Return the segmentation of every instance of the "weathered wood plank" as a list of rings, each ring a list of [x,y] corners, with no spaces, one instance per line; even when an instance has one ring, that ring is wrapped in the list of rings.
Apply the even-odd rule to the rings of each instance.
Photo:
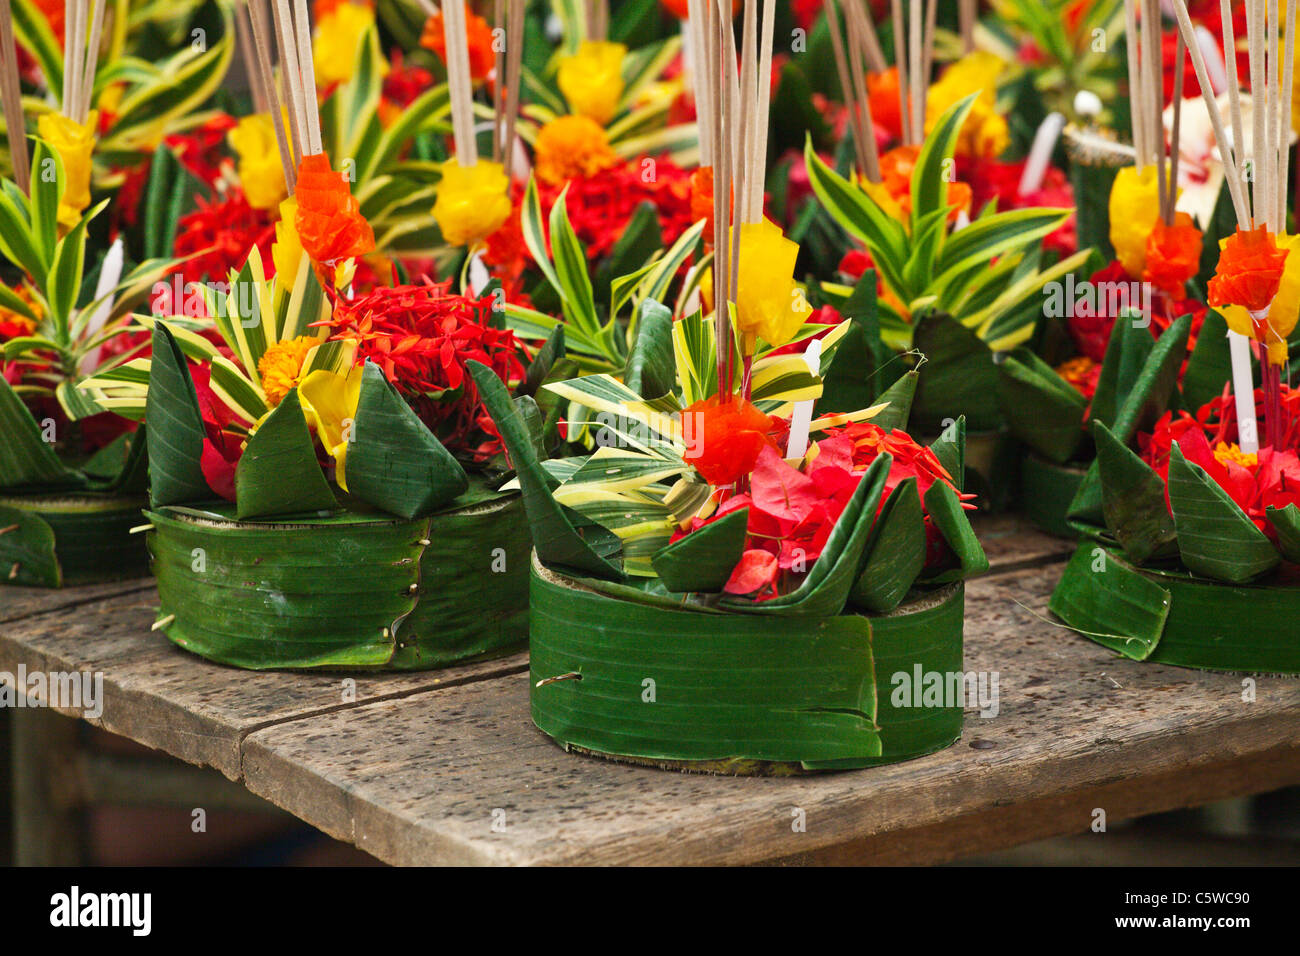
[[[58,589],[0,586],[0,625],[5,624],[38,614],[50,612],[65,607],[83,605],[116,595],[149,589],[152,585],[152,579],[137,579]]]
[[[103,673],[103,714],[89,722],[195,764],[213,766],[232,779],[239,779],[241,741],[252,730],[285,720],[293,720],[422,691],[426,692],[468,681],[519,672],[527,667],[525,654],[439,671],[402,674],[247,672],[210,663],[171,645],[162,634],[149,632],[157,607],[156,591],[147,589],[42,613],[7,625],[0,632],[0,671],[16,673],[21,663],[29,671],[78,671]]]
[[[1099,805],[1111,820],[1300,781],[1300,680],[1259,678],[1253,703],[1242,701],[1242,677],[1129,662],[1040,617],[1061,568],[1047,565],[974,582],[967,593],[967,669],[999,673],[999,713],[985,720],[968,710],[966,732],[958,745],[928,758],[874,770],[794,779],[739,779],[670,773],[564,754],[530,724],[527,680],[519,675],[265,728],[248,736],[244,779],[249,788],[320,828],[392,863],[746,863],[784,860],[935,861],[1088,828]],[[799,810],[806,820],[806,833],[792,827]]]

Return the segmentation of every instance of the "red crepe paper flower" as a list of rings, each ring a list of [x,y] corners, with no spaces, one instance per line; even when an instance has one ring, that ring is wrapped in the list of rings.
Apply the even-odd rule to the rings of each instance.
[[[1216,272],[1209,284],[1209,304],[1214,307],[1237,305],[1251,312],[1259,312],[1270,305],[1279,288],[1288,253],[1277,246],[1273,235],[1264,226],[1244,231],[1239,228],[1227,240],[1222,250]]]
[[[714,486],[730,485],[751,472],[762,450],[773,446],[769,434],[773,427],[772,419],[752,404],[737,396],[714,396],[693,403],[682,412],[682,427],[687,447],[684,459],[693,465],[703,478]]]
[[[348,181],[341,173],[332,170],[328,157],[323,153],[303,157],[298,170],[296,191],[297,209],[295,223],[303,248],[315,262],[330,267],[345,259],[362,256],[374,250],[375,241],[372,229],[360,212],[358,200],[352,195]]]
[[[1163,219],[1158,219],[1148,239],[1146,264],[1142,279],[1150,283],[1158,290],[1168,296],[1181,299],[1185,294],[1185,284],[1199,272],[1202,249],[1202,235],[1187,213],[1178,213],[1172,226],[1166,225]]]
[[[484,461],[501,451],[500,438],[469,377],[465,363],[472,359],[490,367],[507,385],[520,381],[525,374],[519,345],[511,331],[492,327],[493,297],[474,299],[449,292],[450,282],[435,283],[427,278],[420,284],[381,288],[359,299],[338,302],[329,324],[336,339],[357,343],[357,361],[374,360],[421,417],[451,451],[472,456],[475,461]]]

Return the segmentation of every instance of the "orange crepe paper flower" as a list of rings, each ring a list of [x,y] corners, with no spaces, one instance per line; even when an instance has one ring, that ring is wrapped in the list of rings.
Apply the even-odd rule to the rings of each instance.
[[[774,426],[772,419],[749,402],[735,395],[714,396],[693,403],[682,412],[682,427],[687,449],[683,457],[713,486],[730,485],[751,472],[763,447],[774,446],[769,434]]]
[[[469,4],[465,4],[465,14],[469,57],[472,79],[476,81],[486,79],[494,68],[496,55],[494,50],[492,29],[486,20],[474,13]],[[421,46],[434,52],[445,65],[447,60],[443,16],[440,9],[431,15],[426,22],[420,41]]]
[[[1213,307],[1238,305],[1253,313],[1262,311],[1271,304],[1279,289],[1289,252],[1278,247],[1274,236],[1263,226],[1245,232],[1239,228],[1224,243],[1215,275],[1209,282],[1209,304]]]
[[[297,175],[295,224],[302,247],[315,262],[332,267],[342,260],[367,254],[376,248],[372,229],[360,212],[358,200],[352,195],[348,181],[341,173],[332,170],[328,157],[323,153],[303,156]]]
[[[1176,213],[1174,225],[1166,225],[1163,219],[1158,219],[1148,237],[1143,280],[1172,298],[1181,299],[1185,296],[1185,283],[1199,272],[1203,236],[1187,213]]]
[[[690,174],[690,217],[693,222],[706,221],[704,236],[706,245],[711,245],[714,227],[714,207],[713,198],[714,178],[712,166],[701,166]]]

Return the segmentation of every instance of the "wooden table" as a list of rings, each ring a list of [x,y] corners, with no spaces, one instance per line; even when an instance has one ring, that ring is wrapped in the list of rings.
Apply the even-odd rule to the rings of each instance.
[[[204,662],[150,632],[157,596],[149,581],[55,591],[0,588],[0,671],[101,671],[105,677],[102,727],[189,762],[210,766],[323,831],[394,864],[570,864],[923,863],[944,861],[1059,834],[1087,833],[1102,809],[1108,824],[1130,817],[1265,791],[1300,782],[1300,680],[1259,677],[1252,702],[1243,701],[1243,677],[1127,662],[1051,621],[1044,607],[1071,546],[1027,529],[1014,517],[992,517],[978,522],[994,570],[967,590],[966,669],[999,673],[1000,713],[986,720],[970,709],[961,741],[942,753],[907,763],[865,771],[782,779],[741,779],[666,772],[566,754],[533,727],[529,718],[526,654],[443,671],[391,676],[243,672]]]

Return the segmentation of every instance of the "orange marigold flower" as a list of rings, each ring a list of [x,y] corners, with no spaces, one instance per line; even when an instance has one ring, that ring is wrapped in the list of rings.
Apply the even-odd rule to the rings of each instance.
[[[472,79],[476,81],[486,79],[494,68],[495,58],[492,29],[486,20],[476,14],[465,3],[465,13],[470,66]],[[421,46],[433,51],[443,63],[447,62],[447,52],[442,13],[440,9],[430,16],[426,22],[420,41]]]
[[[1163,219],[1157,220],[1147,240],[1146,257],[1143,280],[1150,283],[1160,291],[1176,299],[1183,299],[1185,283],[1199,272],[1203,236],[1187,213],[1177,213],[1173,226],[1166,225]]]
[[[535,169],[539,180],[550,185],[560,185],[571,179],[585,179],[618,165],[620,161],[609,145],[608,136],[604,128],[587,116],[569,115],[558,118],[544,125],[538,134],[535,145]]]
[[[1223,247],[1215,275],[1209,282],[1209,303],[1213,308],[1237,304],[1251,312],[1259,312],[1268,307],[1278,292],[1285,267],[1288,251],[1278,248],[1274,236],[1263,226],[1245,231],[1238,228],[1233,236],[1228,237]]]
[[[703,478],[715,487],[729,485],[751,472],[763,447],[774,444],[768,433],[773,427],[772,419],[751,403],[735,395],[715,395],[692,404],[682,412],[682,426],[686,447],[684,460],[692,464]]]
[[[300,336],[293,339],[282,341],[270,346],[258,361],[257,368],[268,403],[273,406],[278,406],[284,398],[299,382],[303,365],[309,352],[321,342],[313,336]]]
[[[374,250],[375,241],[372,229],[360,212],[358,200],[352,195],[348,181],[341,173],[333,171],[327,156],[322,153],[302,157],[297,176],[295,225],[303,248],[315,262],[331,267],[345,259],[364,255]]]

